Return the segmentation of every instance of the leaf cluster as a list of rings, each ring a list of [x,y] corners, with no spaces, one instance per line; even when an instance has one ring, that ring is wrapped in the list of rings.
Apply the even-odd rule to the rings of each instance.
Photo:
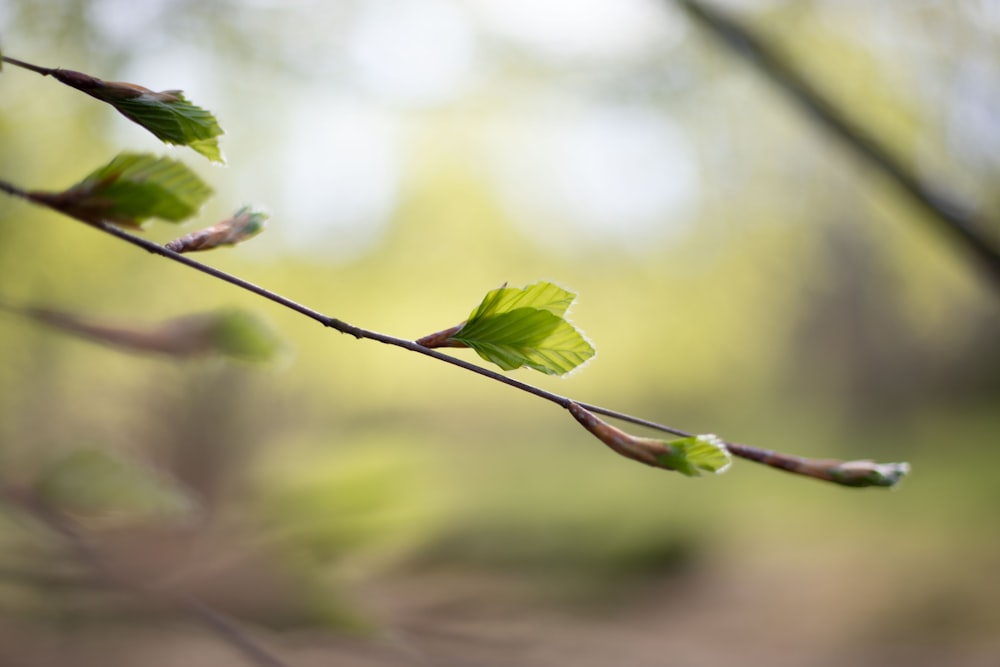
[[[434,344],[434,335],[421,339],[438,346],[462,346],[471,348],[484,359],[506,370],[527,367],[546,374],[563,375],[577,368],[593,357],[596,352],[584,335],[565,316],[576,295],[549,282],[539,282],[524,288],[501,287],[490,291],[472,312],[467,321]]]

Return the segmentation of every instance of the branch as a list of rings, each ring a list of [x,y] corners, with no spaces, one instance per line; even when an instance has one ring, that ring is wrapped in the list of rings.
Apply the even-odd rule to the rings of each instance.
[[[65,540],[80,562],[89,567],[105,586],[147,595],[151,592],[139,582],[133,581],[121,575],[88,540],[72,520],[35,498],[31,492],[22,492],[8,488],[1,488],[0,498],[29,515]],[[231,619],[190,595],[157,591],[157,598],[166,597],[169,603],[210,630],[218,637],[237,650],[252,663],[261,667],[288,667],[288,665],[268,651]]]
[[[764,39],[746,26],[696,0],[676,0],[691,19],[768,79],[785,94],[813,121],[867,162],[881,171],[893,181],[921,208],[929,214],[929,218],[944,234],[953,238],[973,256],[1000,288],[1000,248],[986,235],[987,221],[978,219],[955,199],[924,182],[904,165],[874,134],[849,118],[846,112],[826,96]]]
[[[592,412],[682,437],[693,437],[691,433],[624,413],[595,405],[579,402],[427,347],[416,342],[387,335],[352,325],[322,313],[260,286],[171,250],[150,240],[137,236],[114,225],[101,222],[87,224],[125,242],[255,294],[316,321],[323,325],[359,339],[366,339],[401,348],[450,364],[552,402],[567,410],[576,405]],[[797,474],[847,486],[893,486],[908,470],[907,464],[878,464],[868,461],[849,461],[801,458],[737,443],[722,442],[732,455]]]
[[[49,68],[36,65],[8,56],[2,56],[1,61],[35,72],[43,76],[51,76],[55,71],[53,68]]]

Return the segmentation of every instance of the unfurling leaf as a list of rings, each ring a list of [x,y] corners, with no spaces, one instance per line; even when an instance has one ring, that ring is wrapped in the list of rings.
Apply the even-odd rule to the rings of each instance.
[[[110,516],[128,518],[183,514],[195,509],[193,500],[178,484],[140,463],[98,448],[84,448],[71,451],[50,463],[41,473],[35,484],[35,495],[52,508],[73,515],[96,518]]]
[[[270,326],[250,313],[237,310],[210,313],[199,317],[204,317],[207,328],[211,331],[213,346],[216,351],[230,358],[250,362],[265,362],[274,359],[282,349],[282,344]]]
[[[429,347],[471,347],[482,357],[506,370],[527,367],[550,375],[562,375],[579,366],[594,356],[595,351],[582,333],[563,317],[575,298],[574,294],[547,282],[540,282],[522,289],[503,287],[491,290],[463,324],[419,339],[417,343]]]
[[[713,434],[704,434],[695,436],[666,441],[664,443],[668,451],[657,458],[661,467],[678,471],[688,476],[699,476],[704,471],[715,473],[723,472],[731,463],[731,457],[723,441]]]
[[[910,465],[905,462],[880,464],[870,460],[856,460],[852,461],[844,461],[830,469],[831,480],[844,486],[861,487],[875,486],[882,487],[895,487],[910,471]]]
[[[224,162],[216,138],[224,133],[214,116],[208,111],[189,102],[179,90],[156,92],[136,84],[107,81],[76,71],[60,69],[50,69],[46,72],[63,83],[111,105],[126,117],[149,131],[162,141],[169,144],[188,146],[214,162]]]
[[[548,311],[557,316],[563,316],[575,299],[576,295],[551,283],[542,281],[524,288],[509,288],[505,286],[490,291],[480,304],[472,313],[469,318],[468,323],[487,317],[502,314],[520,308],[530,308]]]
[[[213,192],[197,175],[180,162],[147,154],[123,153],[67,190],[57,193],[33,191],[26,194],[30,200],[49,207],[88,223],[109,222],[124,226],[137,227],[148,218],[157,218],[172,222],[179,222],[193,215]]]
[[[571,403],[568,408],[577,421],[615,452],[625,457],[653,467],[677,471],[687,476],[700,476],[703,472],[714,473],[724,472],[731,463],[731,456],[723,441],[713,435],[703,435],[687,437],[670,441],[633,436],[605,422],[576,403]]]
[[[115,324],[90,320],[71,313],[44,308],[28,307],[21,308],[0,304],[4,309],[21,314],[36,321],[74,336],[103,344],[124,351],[148,354],[164,355],[180,359],[216,354],[242,361],[261,362],[274,358],[283,346],[269,327],[250,314],[233,310],[205,313],[180,317],[152,326],[140,326],[132,324]]]
[[[249,239],[261,232],[268,217],[266,213],[252,210],[250,206],[244,206],[231,217],[212,226],[192,233],[167,243],[165,247],[173,251],[180,253],[209,250],[221,246],[228,246],[235,245]]]

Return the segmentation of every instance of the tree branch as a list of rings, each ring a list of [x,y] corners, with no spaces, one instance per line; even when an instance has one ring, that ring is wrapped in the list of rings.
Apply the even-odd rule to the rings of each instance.
[[[763,38],[738,21],[696,0],[675,0],[693,21],[767,78],[814,122],[868,163],[886,175],[915,203],[929,215],[929,219],[946,235],[954,239],[968,251],[990,278],[1000,287],[1000,247],[986,234],[987,222],[978,218],[954,198],[925,182],[909,169],[871,132],[849,118],[847,112],[827,97]]]
[[[0,498],[24,512],[65,540],[79,561],[92,570],[105,586],[129,591],[138,594],[149,594],[148,589],[141,584],[121,575],[90,542],[72,520],[43,503],[30,492],[20,492],[4,487],[0,492]],[[286,663],[267,650],[230,618],[213,609],[191,595],[157,591],[157,599],[165,598],[171,605],[210,630],[218,637],[237,650],[252,663],[261,667],[289,667]]]
[[[108,223],[87,224],[130,244],[255,294],[312,319],[325,326],[360,339],[366,339],[397,347],[442,361],[549,401],[567,410],[575,403],[592,412],[682,437],[692,437],[688,432],[600,406],[576,401],[422,345],[410,340],[398,338],[352,325],[322,313],[260,286],[174,251]],[[797,474],[848,486],[860,486],[853,477],[847,478],[838,472],[843,464],[859,463],[823,459],[819,460],[797,457],[737,443],[724,442],[727,449],[735,456]],[[892,481],[893,485],[906,470],[899,469]],[[887,486],[892,484],[879,483],[874,485]],[[886,471],[880,469],[880,475]]]

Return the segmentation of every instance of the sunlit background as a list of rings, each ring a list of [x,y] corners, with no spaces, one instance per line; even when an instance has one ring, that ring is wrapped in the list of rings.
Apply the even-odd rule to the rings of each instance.
[[[53,307],[111,321],[147,323],[223,307],[248,309],[268,321],[286,344],[281,360],[266,367],[144,358],[81,342],[0,312],[0,480],[33,481],[66,451],[88,447],[142,461],[186,497],[169,511],[83,519],[86,530],[114,566],[158,590],[183,591],[230,615],[292,665],[993,665],[1000,654],[1000,482],[1000,291],[961,248],[889,181],[795,107],[758,71],[713,39],[672,2],[648,0],[227,0],[10,0],[0,5],[0,42],[6,55],[163,90],[179,88],[221,120],[227,167],[212,166],[188,149],[168,148],[97,101],[9,65],[0,74],[0,178],[30,189],[63,189],[126,148],[169,154],[197,170],[217,191],[195,226],[221,219],[246,202],[269,210],[268,231],[242,246],[205,255],[204,260],[352,324],[411,339],[457,324],[494,286],[550,280],[580,294],[571,316],[599,349],[589,366],[561,380],[522,370],[512,375],[556,392],[686,429],[807,456],[911,461],[914,473],[897,491],[841,489],[739,461],[722,477],[692,480],[617,458],[553,405],[430,359],[335,333],[291,312],[19,201],[0,199],[0,301]],[[712,3],[753,27],[919,176],[987,221],[987,234],[1000,238],[1000,2],[725,1]],[[0,523],[0,665],[237,665],[237,652],[177,610],[103,587],[45,530],[8,507]],[[178,230],[157,222],[143,233],[165,243]]]

